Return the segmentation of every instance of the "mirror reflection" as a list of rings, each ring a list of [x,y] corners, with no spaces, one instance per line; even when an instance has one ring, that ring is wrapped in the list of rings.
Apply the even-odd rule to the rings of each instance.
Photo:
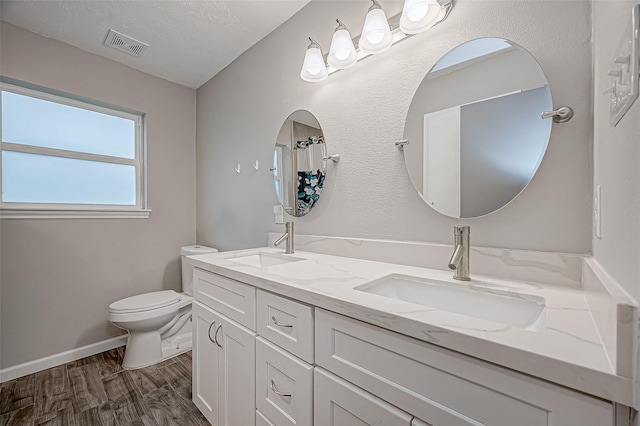
[[[304,216],[313,208],[318,201],[324,184],[326,173],[325,167],[326,147],[321,128],[316,118],[307,110],[297,110],[287,118],[281,128],[277,138],[274,150],[272,169],[277,197],[286,212],[293,216]]]
[[[482,38],[465,43],[448,52],[434,65],[420,85],[411,103],[406,122],[404,137],[410,142],[404,148],[405,162],[411,181],[423,200],[440,213],[456,218],[471,218],[486,215],[500,209],[522,192],[537,171],[546,150],[551,130],[551,120],[543,120],[540,113],[552,109],[551,93],[546,78],[536,60],[523,48],[508,40],[496,38]]]

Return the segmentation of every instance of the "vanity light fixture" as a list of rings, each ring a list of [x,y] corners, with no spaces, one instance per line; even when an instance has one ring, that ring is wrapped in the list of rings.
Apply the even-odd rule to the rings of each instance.
[[[370,7],[366,16],[365,21],[359,43],[360,50],[369,54],[377,54],[386,51],[391,45],[393,41],[393,37],[391,31],[386,15],[384,11],[376,0],[371,0],[373,4]]]
[[[302,69],[300,75],[303,80],[310,82],[318,82],[327,78],[328,74],[321,48],[319,44],[309,37],[310,43],[305,54]]]
[[[406,0],[402,12],[388,19],[377,1],[371,0],[373,4],[369,7],[361,35],[353,38],[340,20],[336,20],[338,25],[334,32],[330,49],[326,56],[322,56],[322,52],[319,44],[310,38],[311,43],[308,47],[305,56],[301,73],[301,79],[310,82],[316,82],[324,80],[330,74],[349,67],[368,56],[386,51],[393,44],[413,35],[424,31],[446,19],[453,5],[452,0]]]
[[[336,19],[338,25],[334,32],[327,60],[328,65],[336,69],[345,69],[355,64],[358,60],[358,56],[351,36],[349,32],[342,22],[338,19]]]
[[[399,25],[402,32],[406,34],[416,34],[424,31],[430,28],[444,17],[444,11],[440,6],[437,0],[405,0]]]

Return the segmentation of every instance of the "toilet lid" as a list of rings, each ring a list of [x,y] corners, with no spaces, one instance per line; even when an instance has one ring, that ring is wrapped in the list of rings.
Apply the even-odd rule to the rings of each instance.
[[[137,312],[155,309],[167,306],[177,302],[183,299],[181,295],[172,290],[164,290],[132,296],[115,302],[110,305],[110,311],[116,313],[126,313]]]

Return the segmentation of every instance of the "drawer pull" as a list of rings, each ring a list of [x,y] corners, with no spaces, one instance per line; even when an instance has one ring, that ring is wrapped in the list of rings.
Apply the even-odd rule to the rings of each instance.
[[[273,392],[278,395],[284,397],[290,397],[293,395],[290,393],[286,393],[278,391],[276,387],[275,383],[273,379],[271,379],[270,383],[270,387]]]
[[[217,337],[219,332],[222,327],[222,323],[221,326],[220,324],[216,330],[214,337],[215,341],[215,343],[218,347],[222,349],[222,347],[220,343],[218,341]]]
[[[214,339],[212,339],[211,334],[211,330],[215,325],[216,321],[214,320],[210,325],[208,331],[208,336],[209,340],[213,343],[215,343]]]
[[[294,325],[292,324],[279,323],[275,317],[276,316],[272,316],[271,319],[272,322],[277,326],[284,328],[293,328]]]

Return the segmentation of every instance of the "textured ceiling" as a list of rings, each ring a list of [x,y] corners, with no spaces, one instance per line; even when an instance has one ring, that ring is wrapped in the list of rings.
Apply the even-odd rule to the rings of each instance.
[[[0,18],[4,21],[37,33],[66,43],[145,72],[191,88],[198,88],[256,43],[305,6],[311,0],[225,0],[200,0],[192,1],[170,0],[69,0],[65,1],[47,0],[1,0],[0,5]],[[135,57],[102,45],[110,28],[150,45],[141,57]]]

